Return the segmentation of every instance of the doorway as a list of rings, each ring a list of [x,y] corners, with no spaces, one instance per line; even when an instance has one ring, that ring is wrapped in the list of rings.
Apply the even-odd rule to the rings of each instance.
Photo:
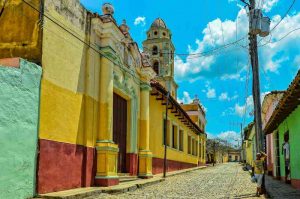
[[[275,148],[276,168],[275,167],[276,171],[276,175],[275,173],[277,179],[280,179],[281,178],[280,165],[280,154],[279,139],[279,132],[276,132],[275,135]]]
[[[113,102],[113,141],[117,144],[118,144],[119,149],[118,160],[118,173],[125,173],[127,172],[126,165],[126,150],[127,130],[127,100],[118,95],[114,93]]]
[[[286,183],[291,183],[291,177],[290,160],[290,153],[289,136],[289,131],[288,131],[284,133],[284,142],[282,147],[283,157],[284,155],[285,171],[285,179]]]

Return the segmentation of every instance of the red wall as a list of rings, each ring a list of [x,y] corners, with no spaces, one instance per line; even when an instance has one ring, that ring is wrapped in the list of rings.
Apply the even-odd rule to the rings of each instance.
[[[58,191],[81,187],[93,186],[94,182],[94,177],[96,173],[96,153],[95,149],[78,145],[64,143],[52,141],[44,140],[40,139],[39,142],[39,147],[40,149],[39,154],[37,180],[37,193],[45,193]]]
[[[131,176],[136,176],[138,173],[138,155],[133,153],[127,153],[126,156],[127,156],[126,159],[126,167],[128,174],[129,172]]]
[[[178,170],[191,168],[193,167],[197,167],[197,164],[193,164],[189,163],[175,161],[171,160],[167,160],[167,171],[174,171]],[[164,160],[160,158],[153,158],[152,161],[152,170],[153,174],[163,173],[163,164]]]

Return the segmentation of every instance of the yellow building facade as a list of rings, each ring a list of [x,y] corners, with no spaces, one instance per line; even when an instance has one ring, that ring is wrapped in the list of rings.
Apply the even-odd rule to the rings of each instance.
[[[87,11],[77,0],[72,1],[60,0],[31,1],[27,4],[19,0],[8,2],[8,7],[24,18],[20,26],[11,27],[7,22],[0,21],[14,33],[8,40],[1,35],[0,55],[6,57],[22,56],[41,64],[43,71],[41,89],[39,128],[39,153],[37,169],[37,193],[44,193],[80,187],[95,186],[111,186],[119,183],[119,177],[122,173],[143,178],[150,178],[153,174],[162,173],[164,153],[164,123],[166,110],[168,111],[167,126],[167,167],[169,171],[193,167],[207,162],[205,156],[206,144],[205,124],[201,127],[183,108],[176,100],[178,87],[174,79],[174,53],[175,49],[172,43],[171,34],[162,19],[155,20],[147,33],[147,40],[143,43],[145,52],[140,52],[139,48],[131,37],[125,21],[119,26],[114,18],[114,7],[110,4],[103,4],[101,15]],[[21,45],[18,51],[14,51],[14,43],[19,32],[32,40],[32,47]],[[198,101],[196,110],[192,110],[205,117]],[[27,31],[23,30],[24,24],[30,21]],[[3,45],[2,41],[6,41],[7,45]]]
[[[254,159],[255,161],[256,155],[256,143],[255,128],[254,124],[252,121],[244,130],[244,143],[243,145],[245,153],[245,158],[246,164],[250,165],[251,167],[253,164]]]

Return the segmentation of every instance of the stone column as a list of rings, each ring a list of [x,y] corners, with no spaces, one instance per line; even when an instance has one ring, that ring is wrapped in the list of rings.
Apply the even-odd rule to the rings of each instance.
[[[152,154],[150,150],[149,141],[149,128],[150,130],[149,123],[149,110],[150,106],[149,102],[151,86],[148,84],[144,83],[141,85],[140,92],[140,126],[139,147],[139,177],[145,178],[149,178],[152,177]]]
[[[115,185],[119,183],[119,179],[117,173],[118,146],[113,142],[113,69],[114,65],[111,61],[104,57],[101,57],[100,66],[100,77],[99,112],[99,131],[97,135],[96,147],[97,153],[97,171],[95,179],[95,186],[108,186]]]

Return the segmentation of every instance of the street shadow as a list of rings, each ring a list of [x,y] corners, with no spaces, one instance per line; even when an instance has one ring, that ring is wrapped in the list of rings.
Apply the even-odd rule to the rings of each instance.
[[[232,197],[235,199],[250,198],[258,198],[255,193],[248,193],[250,194],[245,194],[239,195]]]

